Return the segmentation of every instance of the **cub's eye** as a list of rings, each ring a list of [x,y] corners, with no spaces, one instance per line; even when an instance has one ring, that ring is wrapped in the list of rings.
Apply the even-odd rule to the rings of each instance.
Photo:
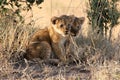
[[[62,24],[60,25],[61,29],[64,25]]]

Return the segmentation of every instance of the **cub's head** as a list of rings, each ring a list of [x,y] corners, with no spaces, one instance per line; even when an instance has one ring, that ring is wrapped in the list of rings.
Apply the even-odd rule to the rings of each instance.
[[[61,17],[55,17],[51,18],[52,27],[53,27],[55,31],[63,36],[65,36],[69,34],[71,27],[70,23],[68,22],[70,21],[67,21],[66,17],[69,17],[65,15],[61,15],[64,17],[59,16]]]
[[[84,23],[85,19],[84,17],[79,17],[79,18],[72,15],[70,16],[69,17],[73,19],[71,26],[70,34],[73,36],[77,36],[80,30],[83,23]]]

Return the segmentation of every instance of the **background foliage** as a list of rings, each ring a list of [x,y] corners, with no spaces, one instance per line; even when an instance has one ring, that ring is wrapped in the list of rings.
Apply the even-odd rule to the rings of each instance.
[[[118,12],[118,10],[116,8],[117,4],[115,3],[119,0],[89,0],[90,8],[87,13],[88,13],[88,18],[93,30],[98,29],[98,32],[103,35],[105,34],[105,37],[107,35],[107,31],[110,27],[110,30],[109,35],[110,33],[109,37],[110,39],[111,35],[112,32],[111,32],[114,26],[118,24],[118,20],[120,16],[120,12]]]
[[[10,1],[6,0],[0,0],[0,11],[1,13],[0,14],[3,15],[8,15],[6,14],[13,15],[18,15],[16,16],[20,18],[21,21],[22,17],[20,14],[21,11],[23,10],[27,10],[27,11],[31,10],[31,9],[33,5],[34,4],[38,5],[42,3],[44,0],[22,0],[24,1],[20,0],[8,0]],[[16,9],[14,11],[11,9],[5,6],[9,6],[14,9]],[[23,8],[23,4],[25,3],[25,5]],[[10,13],[8,12],[11,11]]]

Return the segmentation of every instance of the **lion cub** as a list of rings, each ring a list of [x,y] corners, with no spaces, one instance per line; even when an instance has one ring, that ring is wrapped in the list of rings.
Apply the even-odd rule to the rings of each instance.
[[[66,17],[67,21],[70,21],[71,25],[70,34],[70,35],[66,41],[65,44],[65,49],[66,47],[65,51],[66,49],[66,54],[68,61],[72,61],[74,59],[71,59],[76,57],[76,51],[77,53],[76,49],[77,45],[76,47],[76,42],[72,41],[75,39],[76,39],[76,38],[78,35],[85,20],[85,18],[83,17],[77,17],[73,15],[69,15],[69,16],[64,15],[60,17]],[[72,56],[72,58],[68,57],[71,56]],[[70,20],[72,19],[72,23]]]
[[[38,58],[45,59],[50,58],[51,52],[53,52],[61,61],[65,62],[66,60],[65,47],[64,45],[70,32],[71,26],[70,22],[69,24],[70,21],[66,21],[68,20],[66,18],[58,17],[54,17],[52,18],[51,19],[51,24],[48,28],[42,29],[41,29],[34,34],[31,39],[28,46],[27,45],[26,55],[25,53],[25,58],[28,59]]]
[[[77,17],[73,15],[68,15],[70,16],[64,15],[62,15],[61,18],[66,18],[67,22],[68,20],[70,24],[71,23],[70,35],[75,37],[78,36],[80,30],[85,20],[85,17]]]

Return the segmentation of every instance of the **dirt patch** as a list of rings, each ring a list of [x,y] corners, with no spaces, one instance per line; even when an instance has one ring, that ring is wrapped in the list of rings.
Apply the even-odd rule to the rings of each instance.
[[[77,80],[75,79],[80,80],[78,79],[83,80],[90,80],[91,76],[91,74],[90,70],[88,66],[74,64],[64,65],[59,65],[57,64],[58,60],[56,59],[57,60],[53,59],[55,60],[47,61],[36,60],[30,61],[24,60],[20,61],[17,63],[12,64],[13,68],[13,71],[8,75],[10,75],[13,77],[13,75],[15,79],[24,79],[29,80],[27,79],[36,80],[57,80],[57,79],[61,80],[65,79],[63,80]]]

